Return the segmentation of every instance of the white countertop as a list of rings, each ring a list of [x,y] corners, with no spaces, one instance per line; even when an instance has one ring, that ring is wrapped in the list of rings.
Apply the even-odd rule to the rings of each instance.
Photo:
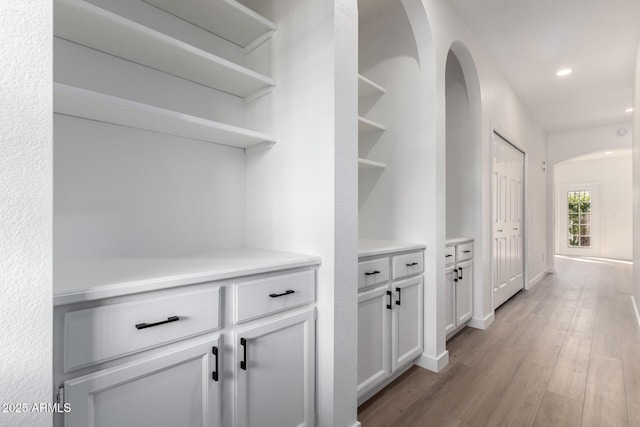
[[[460,243],[473,241],[475,239],[472,237],[447,237],[445,243],[447,245],[457,244]]]
[[[103,258],[87,258],[70,260],[54,264],[54,306],[160,289],[262,273],[285,269],[317,265],[322,262],[319,256],[246,248],[235,249],[163,255],[151,257]]]
[[[359,239],[358,242],[358,257],[364,257],[389,254],[392,253],[426,249],[426,245],[421,243],[411,243],[387,240]]]

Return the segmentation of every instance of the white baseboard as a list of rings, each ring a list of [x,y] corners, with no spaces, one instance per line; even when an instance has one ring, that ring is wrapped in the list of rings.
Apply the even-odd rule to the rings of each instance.
[[[449,354],[447,350],[446,350],[436,358],[423,353],[415,362],[415,364],[421,367],[436,373],[440,372],[444,367],[446,367],[449,361]]]
[[[631,295],[631,298],[634,310],[636,317],[636,319],[640,327],[640,316],[637,305],[635,299],[633,295]]]
[[[530,290],[544,278],[548,272],[549,271],[545,269],[537,275],[532,279],[530,280],[528,285],[527,290]]]
[[[492,312],[483,318],[475,318],[475,317],[471,319],[467,322],[467,326],[472,327],[478,329],[485,330],[494,322],[495,318],[494,312]]]

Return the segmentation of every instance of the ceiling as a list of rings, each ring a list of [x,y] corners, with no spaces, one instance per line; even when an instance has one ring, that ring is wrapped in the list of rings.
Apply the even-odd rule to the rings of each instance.
[[[631,115],[624,110],[632,106],[632,93],[636,54],[640,37],[640,0],[448,0],[487,51],[542,128],[549,133],[631,120]],[[560,68],[572,68],[573,74],[560,79],[555,74]]]

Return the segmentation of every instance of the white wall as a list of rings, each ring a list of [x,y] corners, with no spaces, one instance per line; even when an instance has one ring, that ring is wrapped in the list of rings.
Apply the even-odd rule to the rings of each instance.
[[[318,316],[317,321],[317,389],[318,425],[342,427],[354,425],[356,421],[357,329],[357,124],[357,12],[355,0],[337,0],[333,2],[275,0],[271,1],[257,0],[251,5],[267,17],[276,17],[279,27],[270,44],[273,76],[278,83],[272,94],[251,104],[248,119],[252,121],[269,113],[278,143],[268,150],[256,149],[247,153],[246,201],[246,237],[248,246],[316,254],[322,258],[317,285]]]
[[[52,326],[51,230],[52,210],[51,61],[52,6],[49,0],[5,0],[0,3],[0,57],[0,91],[2,95],[0,103],[0,220],[0,328],[2,336],[0,348],[0,403],[51,403],[53,395],[51,366]],[[34,412],[20,413],[0,413],[0,426],[46,427],[52,424],[51,414]]]
[[[447,55],[452,44],[457,41],[463,44],[470,53],[469,57],[457,55],[469,84],[468,71],[475,65],[479,79],[478,92],[481,96],[482,113],[480,118],[481,140],[477,155],[480,178],[477,183],[478,201],[475,209],[478,214],[476,220],[477,231],[474,256],[477,268],[475,273],[474,316],[472,323],[479,326],[485,326],[492,321],[493,310],[492,303],[490,233],[491,212],[490,159],[492,131],[496,129],[513,143],[527,153],[528,165],[528,262],[528,277],[532,280],[545,272],[546,266],[543,259],[547,258],[545,203],[539,202],[546,199],[546,176],[540,166],[546,158],[546,136],[520,101],[506,80],[496,68],[490,57],[462,22],[448,2],[441,0],[423,0],[433,32],[436,56],[436,146],[440,147],[434,153],[436,164],[445,164],[444,147],[446,138],[445,117],[445,68]],[[444,230],[445,209],[443,203],[428,209],[436,209],[436,228]],[[444,256],[439,252],[437,276],[440,284],[444,282]],[[444,244],[444,231],[438,233],[436,252]],[[436,192],[445,193],[444,185],[437,185]],[[436,168],[439,177],[444,177],[444,171]],[[443,289],[443,285],[439,284],[439,289]],[[439,318],[440,325],[444,319]],[[444,303],[439,299],[439,305]]]
[[[634,266],[633,272],[634,282],[634,289],[633,294],[636,305],[640,304],[640,238],[638,234],[640,233],[640,43],[638,48],[635,73],[633,125],[635,130],[633,138],[633,201],[633,206],[634,212],[633,216],[634,232],[633,254]]]
[[[632,260],[632,162],[630,150],[626,150],[622,153],[617,153],[595,159],[579,160],[563,162],[556,165],[554,171],[556,195],[566,195],[561,189],[566,186],[579,190],[581,185],[599,186],[599,200],[593,200],[592,209],[598,209],[600,218],[596,218],[596,212],[592,217],[592,221],[597,221],[598,232],[597,255],[608,258]],[[581,250],[568,248],[567,244],[566,219],[564,215],[559,215],[560,208],[557,204],[555,210],[556,238],[556,253],[570,255],[581,254]],[[559,203],[563,196],[558,196]]]
[[[633,130],[631,122],[623,122],[618,124],[607,125],[551,134],[547,138],[548,155],[547,160],[547,204],[549,208],[546,213],[548,223],[553,225],[554,187],[554,167],[557,163],[595,152],[601,152],[605,150],[627,149],[631,147]],[[554,228],[550,226],[547,231],[548,247],[548,254],[554,254]],[[554,261],[553,256],[548,256],[547,267],[549,271],[554,271]],[[622,136],[618,135],[618,129],[627,129],[626,134]]]
[[[472,116],[472,109],[465,79],[460,63],[455,53],[450,52],[447,59],[445,79],[446,89],[446,227],[447,237],[459,237],[464,236],[475,237],[475,226],[476,212],[473,207],[477,206],[478,195],[476,189],[477,176],[476,167],[477,136],[474,131]]]
[[[245,150],[120,126],[55,114],[54,119],[55,144],[54,149],[54,256],[56,260],[81,256],[139,256],[244,246]],[[245,126],[244,99],[64,40],[54,38],[54,81],[234,125]],[[237,61],[245,62],[238,47],[142,1],[112,0],[92,0],[100,6]]]
[[[632,122],[621,122],[621,123],[574,130],[565,132],[550,134],[548,136],[548,164],[552,166],[560,162],[568,160],[591,153],[619,149],[630,149],[632,142],[633,126]],[[626,133],[621,136],[617,134],[619,129],[625,129]]]
[[[384,238],[424,242],[427,246],[425,272],[425,347],[421,365],[438,371],[447,361],[444,330],[444,249],[446,221],[446,96],[445,81],[447,56],[452,45],[464,74],[471,105],[483,105],[473,126],[478,143],[475,151],[476,178],[472,187],[477,196],[473,207],[476,233],[475,256],[477,266],[474,279],[476,283],[473,325],[487,327],[493,316],[490,259],[490,153],[493,128],[497,128],[528,154],[530,165],[541,165],[546,158],[546,136],[519,101],[516,95],[446,0],[402,0],[403,11],[394,1],[369,22],[361,24],[360,71],[386,88],[387,92],[371,110],[367,116],[387,126],[387,130],[368,153],[370,159],[384,161],[388,166],[384,172],[371,176],[360,175],[360,233],[361,237]],[[529,168],[529,205],[532,210],[529,220],[529,275],[532,279],[546,270],[546,204],[538,202],[546,199],[546,176],[539,166]],[[408,21],[412,35],[408,31]]]

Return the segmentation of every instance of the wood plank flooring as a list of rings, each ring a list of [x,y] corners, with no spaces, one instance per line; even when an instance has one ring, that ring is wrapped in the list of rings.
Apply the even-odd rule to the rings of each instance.
[[[494,426],[535,427],[621,426],[640,427],[640,332],[630,298],[632,287],[632,265],[601,260],[556,257],[556,274],[548,275],[531,291],[521,292],[496,311],[496,321],[485,331],[467,328],[447,343],[451,363],[440,373],[436,374],[415,366],[359,408],[358,419],[364,427],[392,426],[477,427]]]

